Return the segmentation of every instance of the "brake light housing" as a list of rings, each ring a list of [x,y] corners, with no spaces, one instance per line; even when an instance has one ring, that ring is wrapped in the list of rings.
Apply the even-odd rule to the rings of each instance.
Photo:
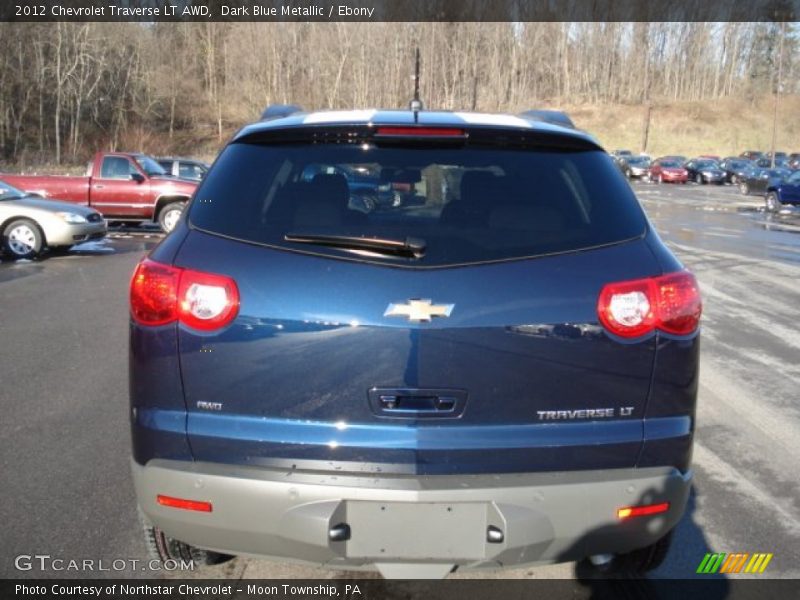
[[[133,320],[141,325],[156,327],[178,321],[190,328],[202,331],[212,331],[225,327],[233,321],[238,314],[240,299],[236,282],[228,276],[203,272],[166,265],[146,258],[136,266],[130,288],[130,309]]]
[[[376,131],[375,136],[398,137],[423,137],[446,138],[462,138],[466,137],[465,129],[444,127],[408,126],[379,126]]]
[[[666,333],[680,336],[689,335],[697,331],[702,310],[702,303],[697,282],[693,275],[687,271],[679,271],[661,276],[606,284],[601,291],[597,303],[597,311],[600,322],[609,332],[623,338],[636,338],[657,330]]]

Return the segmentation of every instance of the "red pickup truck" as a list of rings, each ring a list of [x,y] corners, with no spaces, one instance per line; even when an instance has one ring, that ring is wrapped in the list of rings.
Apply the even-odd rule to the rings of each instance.
[[[198,183],[172,177],[153,159],[143,154],[133,153],[109,153],[99,152],[88,165],[86,176],[34,176],[0,174],[0,178],[9,184],[28,193],[92,207],[102,213],[107,220],[124,221],[157,221],[165,232],[169,232],[176,224],[186,203],[195,191]]]

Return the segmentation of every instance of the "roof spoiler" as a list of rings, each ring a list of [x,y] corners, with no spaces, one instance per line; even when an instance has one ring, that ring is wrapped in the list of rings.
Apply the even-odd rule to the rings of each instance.
[[[552,110],[529,110],[519,114],[520,117],[530,121],[544,122],[555,125],[572,129],[577,129],[569,116],[565,112]]]
[[[299,113],[303,112],[303,110],[300,106],[287,104],[271,104],[261,113],[261,121],[287,117]]]

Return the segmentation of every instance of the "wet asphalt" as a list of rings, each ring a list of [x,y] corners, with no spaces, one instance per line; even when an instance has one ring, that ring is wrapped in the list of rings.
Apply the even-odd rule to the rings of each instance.
[[[12,262],[0,256],[0,524],[0,577],[165,576],[136,567],[102,572],[15,569],[16,556],[42,554],[58,558],[103,560],[106,567],[116,559],[144,559],[145,551],[137,523],[129,467],[129,439],[127,417],[127,284],[134,265],[162,237],[157,232],[134,229],[114,231],[106,240],[77,247],[67,254],[30,262]],[[698,279],[705,299],[700,389],[694,458],[695,480],[687,513],[677,529],[671,552],[654,577],[690,578],[706,552],[773,552],[768,571],[771,577],[800,577],[800,280],[800,214],[765,215],[760,197],[744,197],[732,186],[632,184],[660,235]],[[240,559],[204,571],[201,575],[264,578],[343,577],[340,571],[252,559]],[[574,563],[493,572],[455,573],[452,577],[575,578]]]

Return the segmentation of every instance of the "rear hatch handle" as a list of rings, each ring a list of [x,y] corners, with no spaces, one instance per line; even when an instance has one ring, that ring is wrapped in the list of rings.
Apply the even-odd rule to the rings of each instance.
[[[390,418],[407,418],[411,419],[430,418],[458,418],[463,415],[467,399],[467,391],[458,389],[424,388],[373,388],[368,391],[368,396],[371,410],[376,416]]]

